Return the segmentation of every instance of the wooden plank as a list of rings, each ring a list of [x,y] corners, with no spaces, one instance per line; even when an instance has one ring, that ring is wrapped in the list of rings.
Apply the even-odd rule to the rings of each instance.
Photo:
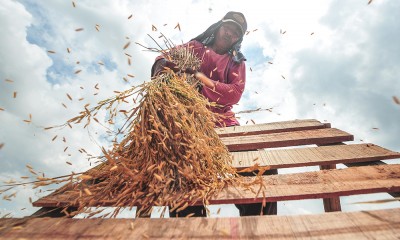
[[[286,132],[292,131],[307,130],[325,128],[330,128],[330,123],[321,123],[320,121],[313,119],[306,119],[302,120],[298,120],[275,122],[267,123],[250,125],[219,128],[216,129],[217,134],[221,137],[244,136],[251,135],[255,135],[271,133]]]
[[[265,201],[270,202],[292,200],[324,198],[362,194],[386,192],[396,192],[400,191],[400,164],[392,164],[383,166],[368,166],[343,169],[325,170],[310,172],[262,176],[265,196]],[[257,196],[260,186],[255,184],[253,188],[249,190],[233,186],[226,187],[210,200],[210,204],[228,204],[232,203],[241,204],[263,202],[262,192]],[[248,177],[246,181],[251,182],[255,180],[255,177]]]
[[[134,239],[311,239],[400,239],[400,208],[393,209],[353,212],[338,212],[319,214],[288,216],[260,216],[225,218],[195,218],[137,219],[68,219],[32,218],[25,221],[19,221],[19,225],[14,225],[19,219],[0,219],[0,239]]]
[[[265,189],[257,195],[261,185],[257,184],[250,189],[236,186],[228,186],[210,199],[209,204],[241,204],[263,202],[263,193],[264,191],[266,202],[272,202],[290,200],[325,198],[361,194],[387,192],[396,192],[400,191],[400,164],[389,164],[391,165],[357,167],[344,169],[324,170],[313,172],[296,173],[292,174],[270,175],[262,176],[262,183]],[[32,204],[37,207],[49,207],[76,206],[75,201],[77,196],[70,194],[68,191],[57,195],[51,195],[44,197]],[[257,179],[254,177],[244,177],[242,180],[249,183]],[[110,203],[102,205],[103,206],[110,206]],[[203,204],[199,200],[198,205]]]
[[[324,128],[326,129],[307,130],[303,131],[287,132],[267,134],[246,136],[230,137],[221,138],[222,142],[226,145],[229,151],[240,151],[255,150],[265,148],[283,147],[292,146],[304,145],[319,144],[329,144],[333,143],[346,141],[350,141],[354,140],[353,135],[335,128]]]
[[[296,148],[288,149],[264,149],[255,151],[235,152],[231,153],[233,157],[232,165],[239,170],[252,166],[257,163],[261,166],[270,166],[271,169],[312,166],[336,164],[344,163],[342,164],[361,162],[365,162],[400,158],[400,154],[370,143],[363,144],[338,145],[315,147]]]

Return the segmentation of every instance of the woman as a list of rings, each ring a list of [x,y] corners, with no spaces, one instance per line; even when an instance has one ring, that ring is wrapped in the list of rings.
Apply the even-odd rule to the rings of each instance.
[[[201,93],[211,102],[215,102],[219,107],[210,107],[211,111],[218,114],[219,118],[216,123],[216,127],[238,126],[239,124],[232,109],[234,104],[238,103],[241,97],[245,87],[246,75],[245,57],[240,51],[242,41],[247,29],[247,23],[243,13],[230,11],[221,20],[213,24],[204,32],[184,45],[185,47],[189,46],[193,51],[196,56],[202,60],[201,68],[194,71],[189,70],[188,72],[194,74],[195,78],[201,82],[203,86]],[[269,203],[266,207],[262,209],[261,204],[236,204],[241,216],[252,215],[260,215],[261,210],[263,209],[263,214],[276,214],[276,203]],[[178,213],[174,211],[170,213],[170,217],[183,217],[191,213],[196,214],[193,216],[206,216],[206,212],[203,206],[191,206]],[[173,70],[177,70],[174,64],[159,56],[156,60],[152,68],[152,76],[156,75],[167,67]]]
[[[201,68],[194,72],[195,78],[200,81],[203,85],[201,92],[209,101],[218,104],[218,107],[212,107],[210,110],[218,114],[220,118],[216,124],[217,127],[231,126],[240,125],[232,111],[233,105],[239,102],[245,87],[246,75],[245,59],[242,53],[239,51],[243,36],[247,29],[247,23],[242,13],[236,12],[228,12],[223,19],[212,25],[204,32],[183,46],[189,46],[193,51],[196,56],[202,60]],[[174,65],[163,58],[163,56],[158,56],[152,70],[152,76],[161,71],[166,67],[173,69]]]

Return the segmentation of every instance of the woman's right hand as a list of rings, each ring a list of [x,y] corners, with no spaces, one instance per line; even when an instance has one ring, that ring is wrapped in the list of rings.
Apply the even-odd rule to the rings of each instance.
[[[167,60],[163,58],[158,60],[154,63],[152,70],[152,76],[156,76],[160,74],[161,72],[166,70],[167,67],[169,69],[176,73],[177,72],[181,71],[180,70],[175,63],[171,62],[172,61],[167,61]]]

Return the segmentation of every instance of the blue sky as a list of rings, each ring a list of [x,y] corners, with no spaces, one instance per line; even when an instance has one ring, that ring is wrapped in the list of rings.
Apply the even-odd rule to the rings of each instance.
[[[177,43],[184,42],[196,36],[222,17],[228,10],[241,11],[247,17],[249,34],[245,36],[242,49],[247,59],[247,76],[246,89],[239,104],[234,107],[234,111],[274,107],[272,112],[266,111],[239,115],[242,126],[251,119],[258,123],[314,118],[318,120],[330,122],[332,126],[354,134],[356,142],[370,142],[395,151],[400,151],[400,106],[393,101],[393,96],[400,97],[400,44],[400,26],[396,17],[400,9],[400,2],[387,0],[375,1],[368,5],[368,1],[320,1],[314,0],[298,1],[263,1],[262,5],[254,1],[163,1],[159,0],[141,1],[95,1],[83,0],[75,1],[76,7],[72,7],[72,1],[58,0],[46,1],[16,0],[3,0],[0,9],[1,34],[0,45],[0,108],[5,110],[0,112],[0,143],[5,144],[0,150],[1,180],[18,179],[22,176],[29,175],[24,165],[28,164],[49,175],[55,176],[89,168],[87,160],[76,150],[83,148],[94,155],[100,153],[96,144],[109,145],[101,135],[102,127],[92,126],[92,138],[80,128],[43,131],[41,127],[59,124],[74,116],[88,103],[94,104],[113,95],[114,90],[120,91],[149,80],[150,69],[156,54],[146,51],[135,42],[151,47],[157,47],[147,34],[157,39],[161,32]],[[27,198],[37,199],[41,194],[27,188],[20,189],[18,197],[11,202],[0,200],[0,215],[10,212],[15,216],[28,215],[36,209],[31,207]],[[317,213],[322,211],[322,202],[313,200],[284,202],[279,205],[279,214]],[[355,199],[385,198],[385,194],[343,198],[344,210],[354,210],[371,207],[350,204]],[[228,216],[237,216],[236,208],[226,205],[221,214]],[[308,168],[279,171],[282,173],[314,169]],[[23,123],[31,113],[32,124]],[[374,207],[390,207],[394,204],[382,204]],[[122,50],[126,42],[131,42],[129,48]],[[99,119],[104,118],[107,113],[100,113]],[[159,31],[152,31],[152,25],[156,26]],[[67,98],[67,93],[73,97],[72,101]],[[181,31],[174,27],[180,23]],[[124,77],[128,78],[130,82],[126,84]],[[126,54],[130,54],[131,65]]]

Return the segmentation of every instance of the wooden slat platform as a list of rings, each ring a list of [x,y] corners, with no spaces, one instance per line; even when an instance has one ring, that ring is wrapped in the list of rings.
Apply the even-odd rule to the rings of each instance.
[[[269,202],[290,200],[326,198],[359,194],[386,192],[396,192],[400,191],[400,164],[390,164],[392,165],[371,166],[357,167],[345,169],[337,169],[312,172],[263,176],[263,181],[265,196],[265,201]],[[233,186],[229,186],[225,188],[215,196],[210,199],[210,204],[254,203],[263,201],[263,193],[257,194],[260,185],[254,185],[253,192],[244,188]],[[33,206],[40,207],[57,207],[69,205],[73,205],[76,196],[66,192],[55,195],[51,195],[44,197],[33,203]],[[246,181],[253,181],[255,177],[246,177]],[[198,204],[202,204],[200,200]]]
[[[220,137],[244,136],[249,135],[256,135],[270,133],[287,132],[292,131],[307,130],[325,128],[330,128],[330,123],[321,123],[320,121],[313,119],[307,119],[303,120],[286,121],[266,123],[260,124],[240,126],[229,127],[221,128],[216,129],[216,131]]]
[[[232,152],[233,158],[232,165],[239,170],[252,166],[257,163],[260,166],[268,166],[272,169],[309,166],[324,165],[347,163],[364,162],[400,158],[400,154],[370,143],[364,144],[338,145],[315,147],[296,148],[288,149],[276,149],[272,150],[264,149],[256,151]]]
[[[306,130],[302,131],[286,132],[266,134],[245,136],[229,137],[221,138],[222,142],[226,145],[229,151],[240,151],[255,150],[264,148],[285,147],[289,146],[308,145],[315,144],[322,145],[354,140],[354,136],[348,133],[338,129],[334,128],[324,128],[326,129]]]
[[[196,218],[140,219],[69,219],[33,218],[25,221],[21,219],[0,219],[0,239],[134,239],[311,239],[400,239],[400,208],[394,209],[355,212],[339,212],[309,215],[285,216],[268,216],[225,218]],[[9,226],[17,225],[13,228]]]

